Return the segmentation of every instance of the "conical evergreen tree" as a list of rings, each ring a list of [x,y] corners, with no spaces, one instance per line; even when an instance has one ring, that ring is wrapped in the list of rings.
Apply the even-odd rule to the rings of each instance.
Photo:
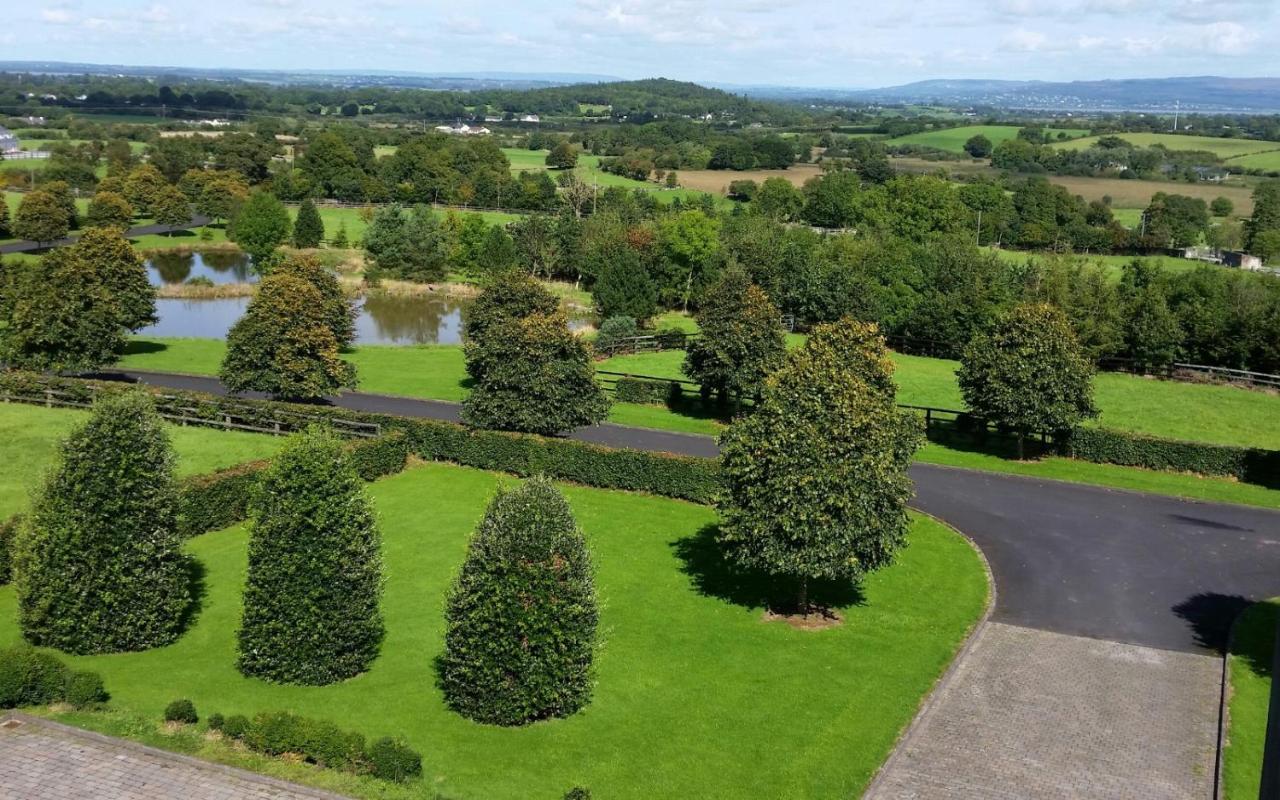
[[[275,682],[321,685],[347,679],[367,670],[377,656],[384,631],[379,605],[381,594],[381,544],[371,504],[339,441],[329,433],[313,429],[290,439],[263,476],[250,505],[252,522],[243,617],[238,636],[240,672]]]
[[[592,665],[598,616],[591,563],[584,539],[565,500],[547,479],[535,478],[513,491],[500,491],[491,503],[470,544],[467,557],[447,601],[445,651],[440,660],[440,679],[446,702],[457,712],[482,723],[519,726],[539,719],[570,716],[590,702]]]
[[[27,641],[77,654],[135,651],[171,643],[179,636],[191,599],[187,563],[180,550],[173,451],[160,419],[147,395],[133,391],[103,397],[95,404],[92,416],[63,443],[59,462],[48,477],[17,539],[15,564],[20,626]]]
[[[293,232],[294,245],[298,248],[314,248],[319,247],[324,238],[324,227],[323,222],[313,201],[308,198],[301,203],[294,225]]]
[[[635,251],[628,248],[618,253],[603,269],[592,289],[592,296],[600,319],[604,320],[617,316],[631,317],[642,324],[655,313],[657,306],[657,286],[648,273],[643,262]]]

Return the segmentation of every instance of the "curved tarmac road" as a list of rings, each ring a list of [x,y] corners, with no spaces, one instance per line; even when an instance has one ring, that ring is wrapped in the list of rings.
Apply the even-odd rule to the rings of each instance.
[[[131,228],[125,232],[126,238],[136,238],[144,235],[161,234],[188,230],[205,225],[212,221],[209,217],[196,215],[187,223],[183,225],[172,226],[157,224],[148,225]],[[75,244],[77,239],[73,237],[66,237],[55,241],[42,243],[26,240],[0,244],[0,255],[32,252]]]
[[[1220,651],[1235,614],[1247,603],[1280,594],[1280,512],[1252,507],[1216,504],[1054,481],[917,464],[910,470],[918,491],[914,506],[942,519],[969,535],[988,557],[999,589],[993,621],[1065,634],[1184,652]],[[711,458],[717,454],[716,442],[708,437],[604,424],[574,431],[570,437],[609,446]],[[334,398],[334,405],[354,410],[457,421],[461,407],[454,403],[353,392]],[[226,391],[215,378],[125,370],[98,377],[225,395]]]

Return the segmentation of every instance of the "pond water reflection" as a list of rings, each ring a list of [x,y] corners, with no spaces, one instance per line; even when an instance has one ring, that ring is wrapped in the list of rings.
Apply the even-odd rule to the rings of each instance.
[[[215,284],[248,283],[256,282],[258,277],[251,267],[249,257],[242,252],[210,250],[201,252],[158,252],[151,255],[146,263],[149,280],[154,286],[182,284],[193,278],[204,278]]]

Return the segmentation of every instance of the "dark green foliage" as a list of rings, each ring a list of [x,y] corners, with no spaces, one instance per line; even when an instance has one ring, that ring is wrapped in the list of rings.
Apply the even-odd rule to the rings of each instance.
[[[1209,209],[1213,216],[1218,217],[1228,217],[1232,215],[1235,209],[1234,203],[1228,198],[1224,196],[1218,196],[1209,204]]]
[[[363,245],[369,257],[377,269],[392,276],[419,282],[441,281],[445,276],[448,259],[448,243],[446,233],[427,206],[418,206],[408,213],[399,205],[389,205],[378,210],[364,234]]]
[[[250,749],[273,756],[291,753],[302,756],[305,760],[330,768],[355,772],[361,769],[367,761],[363,736],[359,733],[345,731],[329,721],[313,719],[286,712],[266,712],[256,715],[244,736],[245,743]]]
[[[207,720],[207,725],[209,730],[218,731],[223,731],[226,721],[225,717],[220,713],[213,713]]]
[[[1138,289],[1128,301],[1124,323],[1124,334],[1126,351],[1140,369],[1156,369],[1165,367],[1176,360],[1183,334],[1176,317],[1170,309],[1164,292],[1158,285],[1150,284]]]
[[[382,581],[380,543],[372,507],[340,441],[318,428],[291,438],[261,477],[251,505],[252,525],[242,624],[239,633],[239,669],[245,674],[276,682],[321,685],[347,679],[367,670],[378,654],[384,631],[379,605]]]
[[[632,317],[641,324],[656,313],[658,296],[657,286],[648,273],[639,255],[632,248],[624,248],[616,253],[611,260],[607,262],[592,288],[592,295],[597,313],[602,320],[618,316]]]
[[[908,522],[906,505],[914,490],[906,470],[922,438],[918,419],[895,408],[891,363],[876,326],[848,320],[815,328],[802,348],[789,352],[782,367],[765,381],[762,399],[752,413],[734,422],[721,438],[722,470],[727,490],[718,504],[722,520],[718,538],[728,558],[743,568],[759,570],[798,584],[798,609],[808,612],[807,583],[813,579],[853,581],[889,563],[905,541]]]
[[[251,721],[244,715],[237,714],[227,717],[221,728],[222,734],[230,739],[239,740],[244,739],[247,735],[252,726]]]
[[[475,266],[483,273],[493,275],[500,274],[515,267],[517,257],[517,253],[514,240],[502,227],[494,225],[489,228],[477,254]]]
[[[1093,368],[1086,358],[1062,311],[1048,304],[1016,306],[1004,314],[991,331],[978,335],[967,345],[957,376],[959,387],[971,412],[1019,435],[1019,445],[1026,434],[1039,431],[1058,432],[1069,430],[1098,413],[1092,399]]]
[[[28,706],[44,705],[58,701],[64,697],[69,672],[66,666],[54,656],[38,652],[28,646],[19,646],[0,650],[0,708],[14,708]]]
[[[49,475],[18,535],[15,566],[20,625],[27,641],[77,654],[134,651],[171,643],[179,636],[191,599],[187,561],[181,553],[177,524],[177,487],[173,475],[174,456],[168,437],[149,397],[139,390],[107,395],[95,403],[92,416],[61,445],[58,464]]]
[[[332,307],[326,305],[324,294],[308,280],[287,271],[265,277],[245,313],[228,334],[227,350],[218,376],[231,392],[261,391],[278,398],[319,399],[336,393],[339,389],[355,385],[355,368],[340,358],[338,341],[333,332],[335,321]]]
[[[164,721],[186,724],[196,724],[199,718],[194,703],[189,699],[183,698],[174,700],[167,705],[164,711]]]
[[[84,231],[70,250],[76,258],[89,265],[96,279],[109,292],[116,310],[119,325],[129,331],[135,332],[158,321],[155,307],[156,291],[149,281],[144,259],[118,229],[89,227]]]
[[[301,203],[293,228],[293,238],[294,246],[298,248],[317,248],[323,242],[325,233],[323,222],[313,201],[308,198]]]
[[[6,585],[12,581],[12,563],[14,542],[21,523],[21,517],[16,515],[0,522],[0,586]]]
[[[531,276],[510,270],[493,278],[471,304],[463,311],[464,331],[469,345],[482,342],[488,330],[508,320],[526,317],[536,313],[545,315],[554,313],[560,307],[557,298]],[[472,371],[470,352],[468,350],[468,373],[474,378],[479,377]]]
[[[553,146],[545,160],[546,165],[553,169],[572,169],[577,165],[578,155],[578,149],[572,144],[567,141],[562,141]]]
[[[295,255],[287,258],[272,269],[272,274],[291,274],[310,282],[321,295],[326,321],[339,348],[348,347],[355,339],[355,321],[359,313],[354,304],[347,298],[337,277],[316,258],[309,255]]]
[[[403,743],[389,737],[384,737],[377,740],[369,747],[367,755],[371,774],[380,779],[395,782],[405,782],[420,777],[422,772],[422,762],[421,755]]]
[[[593,655],[598,618],[591,564],[585,542],[566,501],[545,478],[535,478],[514,490],[503,490],[493,499],[469,546],[466,560],[447,600],[445,650],[439,661],[440,682],[447,704],[457,712],[479,722],[509,726],[574,714],[590,701]]]
[[[409,451],[408,441],[403,431],[393,431],[378,438],[359,440],[348,447],[350,464],[362,480],[371,481],[381,477],[401,472],[405,467]]]
[[[491,330],[481,341],[470,345],[473,363],[482,365],[471,392],[463,402],[462,417],[467,424],[481,428],[518,431],[551,435],[603,421],[608,411],[608,401],[596,380],[588,346],[568,329],[565,315],[558,312],[549,315],[537,314],[508,321]]]
[[[740,269],[729,269],[707,294],[696,315],[702,335],[690,343],[683,369],[690,378],[701,385],[704,393],[716,392],[723,400],[733,396],[741,398],[756,396],[766,375],[780,363],[785,351],[785,332],[781,325],[779,310],[759,287],[752,284],[748,275]]]
[[[349,247],[349,240],[345,224],[345,222],[342,222],[332,240],[331,246],[336,249],[345,249]]]
[[[240,207],[227,229],[228,237],[248,253],[256,263],[264,261],[281,245],[288,241],[291,228],[291,222],[286,208],[273,194],[263,191],[254,192]]]
[[[109,699],[103,680],[98,673],[85,671],[73,671],[68,674],[66,682],[63,700],[77,709],[89,708],[105,702]]]
[[[253,750],[275,756],[290,753],[303,754],[306,740],[306,719],[290,712],[281,711],[277,712],[263,712],[256,715],[244,737],[246,745]]]
[[[974,158],[989,158],[993,150],[993,145],[989,138],[981,134],[977,134],[966,141],[964,145],[964,151]]]
[[[247,518],[249,498],[268,462],[252,462],[238,465],[216,472],[188,477],[180,482],[178,497],[178,530],[181,538],[186,539],[208,531],[223,529]]]
[[[76,255],[73,247],[50,251],[37,265],[22,265],[4,275],[4,291],[0,295],[0,309],[8,324],[0,328],[0,361],[12,367],[44,371],[92,370],[114,362],[124,346],[126,333],[119,307],[91,264]]]
[[[184,225],[191,221],[192,217],[190,202],[184,194],[174,186],[166,185],[158,194],[152,205],[152,215],[158,224],[176,227]]]
[[[37,190],[24,195],[11,224],[12,232],[15,237],[40,243],[51,242],[66,236],[70,228],[65,209],[54,196],[45,191]]]
[[[1067,449],[1072,457],[1096,463],[1107,463],[1151,469],[1235,477],[1240,480],[1280,489],[1280,451],[1267,450],[1163,439],[1130,432],[1094,427],[1080,427],[1072,431],[1067,441]]]
[[[114,192],[99,192],[91,199],[86,218],[86,225],[90,227],[111,227],[123,230],[128,229],[132,223],[133,213],[132,207],[122,195]],[[0,216],[5,213],[0,210]]]
[[[12,225],[11,216],[7,202],[0,203],[0,239],[12,238],[13,234],[11,228]]]
[[[582,787],[574,787],[565,793],[564,800],[591,800],[592,796],[590,790]]]
[[[635,318],[628,316],[613,316],[608,318],[601,324],[594,343],[595,352],[612,355],[614,351],[625,340],[638,336],[640,332]]]
[[[619,377],[615,385],[615,401],[622,402],[649,404],[671,404],[678,403],[682,396],[682,385],[675,381],[660,381],[629,377]]]

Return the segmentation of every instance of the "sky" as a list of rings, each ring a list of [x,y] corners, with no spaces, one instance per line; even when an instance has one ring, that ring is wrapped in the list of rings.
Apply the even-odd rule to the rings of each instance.
[[[1061,80],[1212,75],[1259,77],[1280,75],[1280,0],[912,0],[906,4],[887,0],[558,0],[450,0],[167,0],[28,0],[9,7],[0,31],[0,59],[68,61],[136,65],[289,69],[395,70],[435,73],[488,71],[589,73],[627,78],[660,77],[716,83],[868,88],[933,78],[984,78]]]

